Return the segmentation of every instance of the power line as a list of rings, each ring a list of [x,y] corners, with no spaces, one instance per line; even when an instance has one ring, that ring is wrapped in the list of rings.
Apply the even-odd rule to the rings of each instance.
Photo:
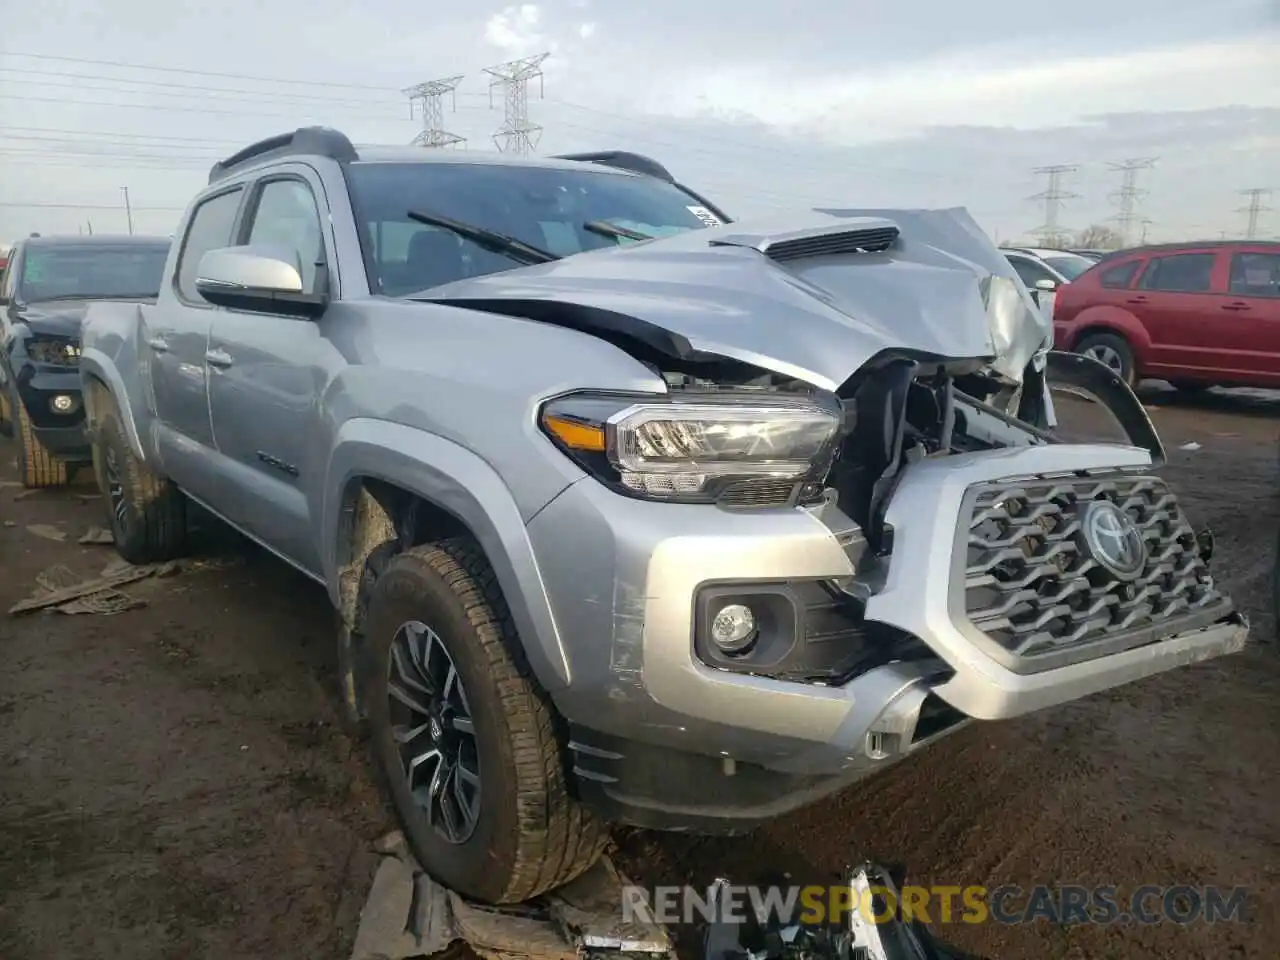
[[[1118,192],[1111,195],[1111,199],[1119,204],[1119,212],[1113,219],[1118,223],[1122,246],[1127,246],[1130,242],[1135,224],[1144,223],[1143,233],[1146,234],[1145,221],[1140,220],[1139,207],[1140,201],[1147,195],[1147,191],[1137,189],[1137,177],[1140,170],[1153,168],[1158,158],[1136,158],[1108,164],[1109,168],[1123,173],[1122,186]]]
[[[83,58],[0,50],[0,57],[21,57],[31,59],[145,70],[186,75],[220,77],[229,79],[252,80],[264,82],[291,84],[319,87],[372,90],[399,94],[399,89],[394,87],[326,81],[303,80],[237,73],[207,71],[185,68],[143,65],[121,61]]]
[[[101,93],[123,93],[152,96],[161,95],[190,97],[192,93],[211,99],[248,102],[259,101],[278,102],[283,105],[318,103],[364,108],[391,108],[391,97],[350,99],[313,94],[177,83],[165,80],[152,80],[79,74],[58,74],[12,70],[0,67],[0,74],[25,73],[29,76],[16,78],[0,75],[0,83],[28,85],[43,88],[60,88]],[[81,79],[103,81],[108,84],[129,84],[142,89],[77,82]],[[60,77],[64,79],[47,80],[43,77]],[[215,96],[227,93],[232,96]]]
[[[543,80],[542,64],[551,54],[543,53],[485,68],[484,72],[493,76],[490,86],[491,97],[494,87],[501,87],[504,95],[504,122],[493,138],[500,151],[523,155],[531,154],[536,147],[543,127],[530,121],[528,115],[528,82],[533,79]]]
[[[456,90],[464,75],[455,75],[450,77],[427,81],[405,89],[404,94],[410,98],[410,116],[414,101],[421,100],[423,129],[412,141],[413,145],[434,148],[448,147],[467,142],[465,138],[444,129],[442,99],[447,94],[454,98],[453,105],[456,111]]]
[[[1237,212],[1245,213],[1247,217],[1247,224],[1245,234],[1245,240],[1258,240],[1258,227],[1261,214],[1270,211],[1271,207],[1265,206],[1264,200],[1270,198],[1271,190],[1267,188],[1251,188],[1238,192],[1250,198],[1249,204],[1245,207],[1237,208]]]
[[[120,204],[78,204],[47,202],[20,202],[0,201],[0,207],[11,208],[88,210],[108,210],[120,212],[122,208]],[[132,212],[181,212],[186,208],[178,207],[131,206]]]
[[[1078,166],[1062,164],[1036,168],[1033,172],[1038,175],[1048,175],[1047,189],[1027,199],[1031,200],[1043,200],[1045,210],[1043,224],[1031,232],[1040,236],[1042,244],[1047,247],[1055,247],[1064,246],[1068,241],[1066,234],[1059,224],[1059,216],[1064,200],[1080,196],[1067,191],[1062,186],[1063,177],[1078,170]]]

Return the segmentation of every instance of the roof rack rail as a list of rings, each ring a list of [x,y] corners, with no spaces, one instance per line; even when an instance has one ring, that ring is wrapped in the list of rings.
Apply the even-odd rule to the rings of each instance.
[[[359,158],[352,142],[342,133],[334,129],[320,126],[298,128],[291,132],[269,137],[248,146],[212,166],[207,181],[211,184],[225,177],[237,167],[250,161],[294,155],[318,155],[340,162],[350,162]]]
[[[602,151],[584,153],[557,155],[552,158],[574,161],[594,163],[651,176],[673,184],[674,179],[670,172],[661,164],[650,157],[626,151]]]

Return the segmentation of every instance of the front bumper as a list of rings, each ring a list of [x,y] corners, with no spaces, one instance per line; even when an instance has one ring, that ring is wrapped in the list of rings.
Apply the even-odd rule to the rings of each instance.
[[[85,428],[85,419],[78,368],[52,368],[41,366],[20,371],[16,386],[19,398],[31,420],[34,436],[50,453],[67,462],[86,463],[91,460],[91,447]],[[61,395],[72,397],[74,405],[69,413],[57,413],[51,406],[52,398]]]
[[[709,586],[730,584],[733,591],[791,583],[847,583],[858,575],[857,530],[839,511],[773,510],[739,514],[708,507],[648,503],[619,497],[587,479],[574,484],[533,519],[528,531],[570,664],[569,688],[556,694],[557,706],[573,726],[574,764],[581,788],[617,818],[655,827],[686,825],[698,830],[745,828],[878,770],[974,718],[997,719],[1042,709],[1178,666],[1238,650],[1246,641],[1247,625],[1236,615],[1136,647],[1031,673],[1016,671],[954,618],[955,559],[964,494],[976,484],[1007,478],[1150,466],[1147,452],[1129,447],[1052,445],[925,460],[907,467],[887,513],[894,544],[884,583],[866,602],[865,620],[885,633],[862,638],[872,647],[900,635],[922,642],[827,685],[712,668],[695,652],[698,597]]]

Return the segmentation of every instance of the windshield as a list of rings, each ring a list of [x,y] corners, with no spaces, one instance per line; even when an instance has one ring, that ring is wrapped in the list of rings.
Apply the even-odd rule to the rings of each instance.
[[[414,210],[500,234],[559,256],[639,242],[629,237],[604,235],[598,225],[603,223],[652,238],[706,227],[718,219],[694,198],[673,185],[651,178],[628,175],[583,165],[583,169],[544,168],[506,164],[438,162],[397,163],[357,162],[347,168],[354,204],[363,225],[363,239],[372,268],[374,292],[397,297],[460,279],[521,267],[511,256],[488,250],[454,232],[413,219]]]
[[[18,300],[27,303],[61,299],[107,299],[117,297],[158,297],[164,267],[169,249],[167,245],[122,245],[60,244],[55,246],[32,246],[22,255],[22,272],[18,287]]]
[[[1044,262],[1060,273],[1069,281],[1075,281],[1081,274],[1094,265],[1095,261],[1088,258],[1076,255],[1044,257]]]

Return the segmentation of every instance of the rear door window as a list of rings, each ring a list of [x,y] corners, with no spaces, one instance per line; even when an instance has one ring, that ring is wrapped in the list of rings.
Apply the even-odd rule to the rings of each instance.
[[[1213,268],[1216,256],[1212,253],[1186,253],[1153,258],[1142,277],[1141,286],[1144,290],[1191,293],[1211,293]]]
[[[1102,287],[1113,289],[1125,289],[1131,285],[1141,266],[1142,261],[1136,260],[1101,270],[1099,280]]]
[[[183,298],[193,303],[205,303],[196,288],[195,283],[200,261],[204,254],[212,250],[229,246],[232,242],[233,231],[244,190],[239,186],[209,198],[201,202],[192,215],[183,243],[177,269],[179,290]]]

